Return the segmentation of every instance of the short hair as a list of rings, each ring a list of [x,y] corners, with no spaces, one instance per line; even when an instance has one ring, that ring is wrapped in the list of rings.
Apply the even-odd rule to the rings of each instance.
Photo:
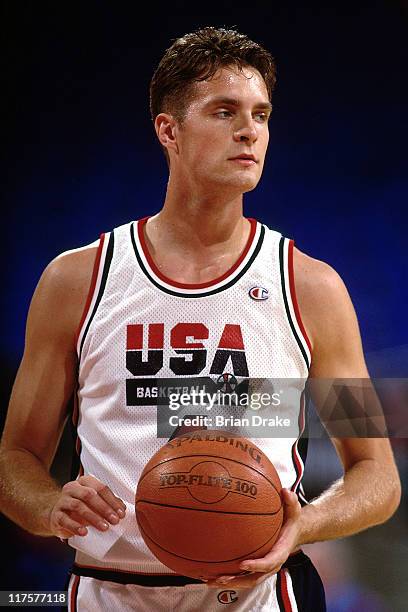
[[[211,78],[222,67],[234,65],[240,70],[249,66],[255,68],[262,75],[270,100],[276,81],[276,68],[274,59],[268,51],[260,45],[234,29],[218,28],[208,26],[187,34],[176,39],[166,51],[153,75],[150,85],[150,110],[153,123],[160,112],[167,112],[173,115],[180,124],[183,120],[188,106],[194,96],[194,86],[196,82]]]

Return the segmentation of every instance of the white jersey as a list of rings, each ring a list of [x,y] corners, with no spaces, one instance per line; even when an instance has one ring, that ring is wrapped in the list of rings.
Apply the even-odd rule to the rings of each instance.
[[[298,448],[298,439],[304,427],[303,389],[307,378],[311,355],[310,345],[301,320],[294,290],[293,265],[293,242],[253,219],[247,244],[238,261],[222,276],[210,282],[195,285],[175,282],[165,277],[155,265],[148,251],[144,236],[146,218],[122,226],[101,236],[90,292],[78,336],[79,369],[76,420],[78,439],[79,474],[93,474],[127,504],[127,517],[104,533],[90,528],[87,537],[73,536],[68,542],[77,549],[76,560],[79,565],[153,574],[171,574],[171,570],[159,562],[147,548],[138,530],[134,508],[136,487],[144,466],[167,440],[157,436],[157,416],[162,407],[157,397],[157,380],[211,381],[216,386],[223,382],[230,389],[249,380],[272,379],[291,379],[292,402],[289,410],[293,426],[288,435],[257,437],[251,439],[273,462],[284,486],[299,493],[304,464]],[[183,414],[199,414],[189,406]],[[212,414],[207,408],[198,413]],[[250,409],[260,416],[264,411]],[[174,417],[182,413],[174,410]]]

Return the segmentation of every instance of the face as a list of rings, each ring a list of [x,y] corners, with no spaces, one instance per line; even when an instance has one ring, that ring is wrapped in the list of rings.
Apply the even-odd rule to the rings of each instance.
[[[175,131],[176,148],[171,152],[171,170],[199,185],[227,190],[235,195],[254,189],[261,176],[269,138],[268,121],[271,112],[271,108],[264,80],[256,69],[245,67],[242,72],[234,66],[222,68],[210,80],[202,81],[196,84],[193,98],[187,109],[185,117],[181,125],[176,124]]]

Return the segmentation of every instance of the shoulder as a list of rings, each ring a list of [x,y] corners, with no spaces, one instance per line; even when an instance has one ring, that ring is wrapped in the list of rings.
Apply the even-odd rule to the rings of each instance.
[[[344,283],[341,277],[335,269],[328,264],[320,260],[313,258],[294,247],[293,252],[294,273],[297,291],[301,291],[311,298],[322,291],[327,291],[331,294],[338,294],[347,291]]]
[[[295,286],[296,294],[302,319],[313,348],[322,340],[326,342],[331,335],[341,333],[345,329],[356,323],[355,313],[350,296],[343,280],[336,270],[328,264],[307,255],[294,247],[293,261]]]
[[[89,287],[91,280],[99,245],[99,240],[93,243],[80,248],[67,251],[62,253],[52,260],[45,269],[42,275],[37,288],[50,292],[56,296],[63,295],[68,299],[75,296],[80,297],[83,292]]]
[[[50,329],[73,342],[83,313],[90,288],[99,244],[99,240],[89,245],[62,253],[50,262],[43,272],[34,293],[30,307],[28,323],[33,322],[37,329]]]

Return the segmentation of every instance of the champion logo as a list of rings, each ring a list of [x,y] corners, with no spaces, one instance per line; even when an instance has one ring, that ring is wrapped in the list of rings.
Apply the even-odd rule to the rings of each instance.
[[[236,591],[232,590],[225,590],[218,593],[217,598],[220,603],[225,604],[229,604],[234,602],[237,601],[238,597],[236,595]]]
[[[249,292],[250,297],[255,300],[260,301],[268,299],[269,295],[269,293],[268,289],[259,286],[255,286],[250,289]]]

